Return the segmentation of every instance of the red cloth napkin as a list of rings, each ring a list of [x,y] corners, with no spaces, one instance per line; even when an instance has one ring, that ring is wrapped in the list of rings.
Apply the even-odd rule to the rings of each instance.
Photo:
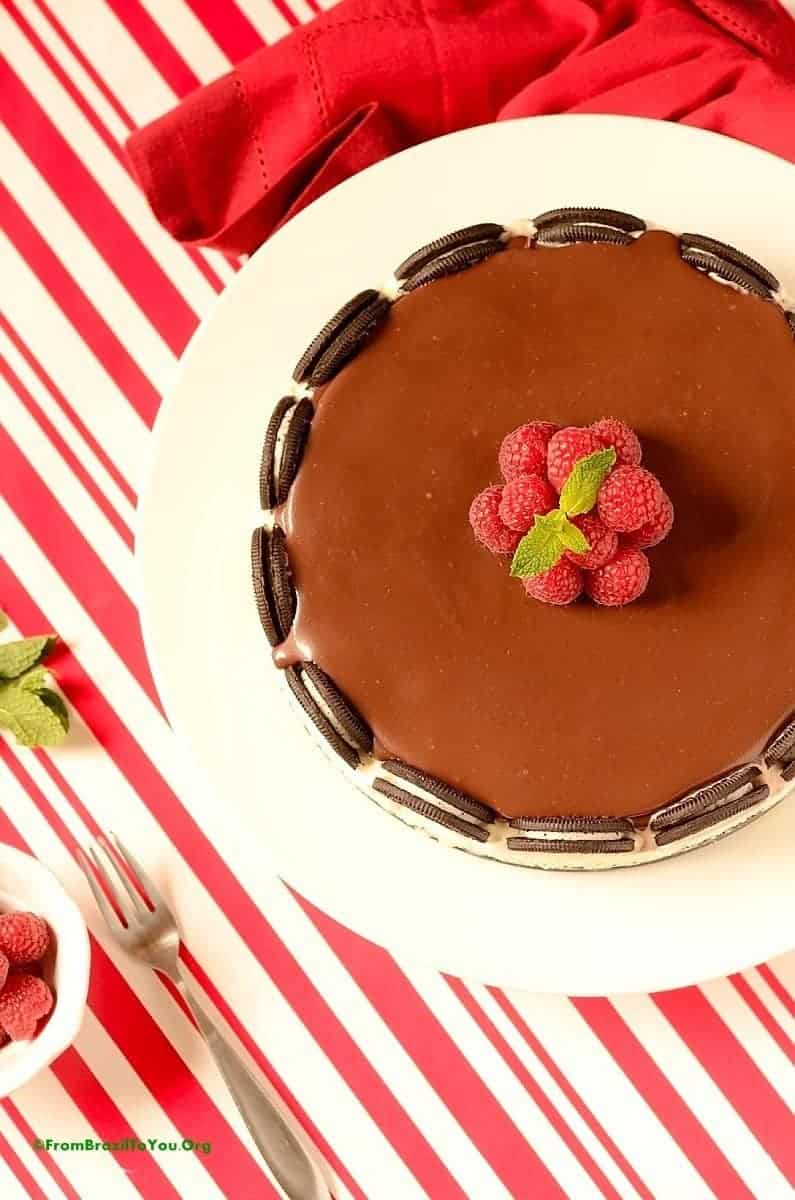
[[[132,135],[127,145],[133,168],[158,219],[177,239],[237,253],[251,251],[287,218],[346,177],[384,157],[423,140],[471,125],[520,116],[566,112],[622,113],[678,121],[729,134],[795,161],[795,22],[772,0],[391,0],[347,0],[273,46],[262,48],[225,76],[191,94],[172,111]]]

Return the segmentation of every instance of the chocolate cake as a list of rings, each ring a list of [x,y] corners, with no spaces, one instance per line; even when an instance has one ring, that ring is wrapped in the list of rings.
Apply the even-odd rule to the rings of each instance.
[[[438,836],[509,861],[586,866],[586,859],[645,861],[726,833],[779,801],[795,778],[795,502],[795,310],[772,273],[737,249],[706,237],[649,230],[640,218],[602,209],[563,209],[507,227],[486,222],[441,238],[407,258],[388,287],[361,292],[345,305],[309,345],[266,430],[260,488],[264,518],[252,541],[255,594],[265,634],[306,717],[379,803]],[[642,440],[645,467],[663,482],[677,517],[669,537],[650,552],[653,571],[644,595],[627,607],[602,607],[582,599],[564,607],[535,602],[509,574],[509,560],[487,553],[473,536],[467,514],[474,496],[494,481],[497,452],[506,433],[530,420],[583,428],[608,415],[628,424]]]

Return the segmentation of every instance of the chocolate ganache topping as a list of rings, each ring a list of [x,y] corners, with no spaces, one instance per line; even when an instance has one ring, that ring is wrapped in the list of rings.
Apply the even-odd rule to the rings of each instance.
[[[377,757],[403,759],[507,815],[620,816],[648,812],[756,755],[795,707],[795,340],[778,306],[719,283],[682,260],[675,237],[652,231],[623,246],[584,243],[556,248],[518,245],[399,299],[371,341],[314,397],[316,410],[300,470],[278,519],[284,529],[298,605],[290,638],[274,652],[280,666],[310,660],[333,679],[373,729]],[[584,426],[606,414],[627,421],[644,443],[644,464],[664,481],[676,509],[676,525],[665,543],[656,548],[651,584],[642,599],[627,608],[605,609],[581,602],[565,609],[533,603],[509,577],[506,564],[475,543],[467,518],[471,498],[493,481],[495,456],[505,431],[533,419]]]

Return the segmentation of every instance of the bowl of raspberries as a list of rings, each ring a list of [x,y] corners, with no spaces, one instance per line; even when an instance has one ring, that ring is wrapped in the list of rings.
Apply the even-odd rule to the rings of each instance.
[[[563,427],[537,419],[506,433],[496,458],[502,479],[473,498],[468,517],[477,542],[496,555],[511,556],[509,575],[520,580],[528,596],[547,605],[567,605],[585,599],[600,607],[621,607],[640,599],[652,573],[648,551],[668,537],[674,523],[674,508],[660,480],[641,464],[643,451],[637,434],[618,418],[604,417],[587,427]]]
[[[80,1028],[86,1003],[89,975],[89,941],[81,912],[52,873],[33,857],[7,845],[0,845],[0,1099],[25,1083],[71,1045]]]

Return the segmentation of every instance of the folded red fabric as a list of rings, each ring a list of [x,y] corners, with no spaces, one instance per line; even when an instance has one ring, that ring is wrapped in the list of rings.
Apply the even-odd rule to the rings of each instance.
[[[131,136],[127,146],[133,168],[159,221],[179,240],[239,253],[253,250],[283,221],[344,178],[388,155],[428,138],[492,120],[562,112],[610,112],[679,121],[735,136],[795,161],[795,23],[774,0],[415,0],[346,0],[278,43],[261,49],[225,76],[191,94],[173,110]]]

